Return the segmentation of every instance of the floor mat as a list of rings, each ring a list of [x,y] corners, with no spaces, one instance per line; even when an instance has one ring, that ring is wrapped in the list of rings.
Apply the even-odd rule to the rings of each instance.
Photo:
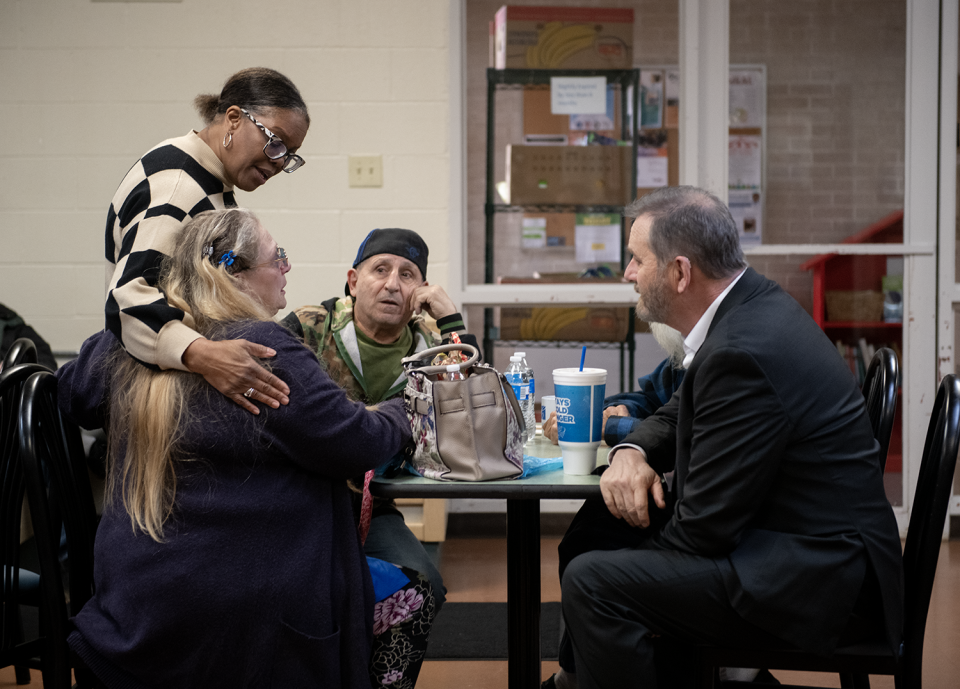
[[[429,639],[425,660],[507,660],[507,603],[458,603],[446,602],[434,622]],[[560,633],[560,602],[547,602],[541,604],[541,656],[543,660],[557,660]]]

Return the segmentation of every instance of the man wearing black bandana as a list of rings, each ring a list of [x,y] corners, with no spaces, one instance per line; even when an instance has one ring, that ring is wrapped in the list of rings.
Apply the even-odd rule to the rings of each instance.
[[[455,331],[464,342],[477,346],[476,338],[464,332],[463,319],[442,287],[426,282],[428,247],[420,236],[412,230],[391,228],[372,230],[361,244],[352,267],[347,273],[346,296],[332,298],[317,306],[304,306],[287,315],[281,322],[316,352],[329,375],[352,396],[368,404],[374,404],[401,394],[406,384],[400,362],[402,358],[447,341]],[[374,498],[373,513],[365,549],[367,555],[419,571],[429,577],[439,607],[445,598],[442,578],[422,546],[406,526],[392,501]],[[428,328],[423,317],[424,312],[435,319],[440,337]],[[381,471],[395,469],[399,462],[386,457]]]

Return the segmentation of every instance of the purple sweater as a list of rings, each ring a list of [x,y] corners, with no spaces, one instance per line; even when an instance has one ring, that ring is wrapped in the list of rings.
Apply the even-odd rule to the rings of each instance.
[[[242,337],[277,350],[272,371],[290,386],[290,404],[251,415],[206,385],[189,403],[191,419],[185,428],[181,448],[190,459],[178,462],[175,514],[165,525],[164,544],[134,530],[119,499],[104,512],[95,543],[95,595],[76,616],[69,644],[110,688],[186,687],[367,687],[374,594],[352,513],[346,479],[372,469],[397,452],[411,432],[400,402],[382,403],[377,413],[349,400],[320,368],[316,356],[276,323],[255,323],[231,328],[226,337]],[[118,343],[106,331],[85,342],[79,357],[58,372],[61,410],[87,428],[102,426],[109,376],[97,365]]]

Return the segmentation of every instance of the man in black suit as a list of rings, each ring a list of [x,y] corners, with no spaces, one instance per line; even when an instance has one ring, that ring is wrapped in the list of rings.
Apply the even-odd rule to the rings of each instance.
[[[773,283],[746,266],[735,225],[726,206],[709,192],[690,186],[660,189],[632,203],[625,214],[635,219],[628,244],[633,256],[625,274],[639,294],[637,312],[644,320],[666,323],[684,334],[686,375],[675,397],[610,452],[610,467],[600,479],[603,498],[612,515],[639,529],[649,527],[652,511],[667,507],[661,475],[674,469],[673,509],[638,547],[583,553],[569,564],[562,581],[563,612],[573,644],[580,688],[677,686],[692,681],[694,665],[689,644],[710,643],[756,647],[792,647],[828,654],[841,642],[883,635],[894,649],[900,642],[902,577],[898,526],[884,493],[875,442],[860,391],[834,346],[796,301]]]

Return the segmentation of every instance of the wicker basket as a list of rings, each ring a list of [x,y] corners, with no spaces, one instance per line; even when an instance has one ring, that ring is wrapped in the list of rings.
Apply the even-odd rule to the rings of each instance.
[[[862,291],[826,291],[826,317],[829,322],[845,322],[849,321],[870,322],[882,321],[884,296],[882,291],[860,290]]]

